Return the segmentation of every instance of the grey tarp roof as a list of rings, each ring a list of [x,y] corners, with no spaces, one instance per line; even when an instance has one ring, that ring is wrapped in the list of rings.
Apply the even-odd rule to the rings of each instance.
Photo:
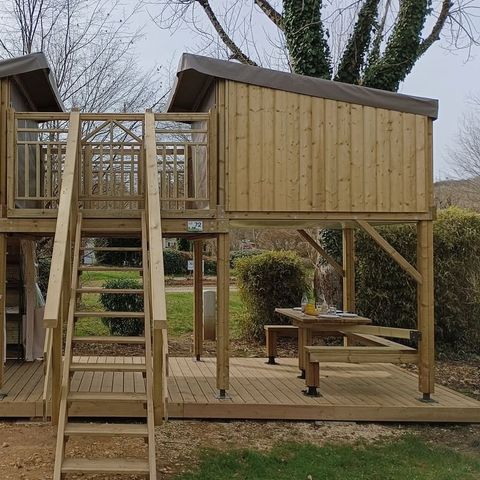
[[[33,102],[38,111],[54,111],[63,110],[64,108],[47,60],[44,54],[40,52],[8,59],[0,60],[0,78],[7,77],[15,77],[19,82],[28,94],[29,100]]]
[[[174,112],[195,111],[200,103],[213,79],[218,78],[312,96],[368,106],[428,116],[435,119],[438,115],[438,100],[417,97],[311,77],[247,65],[229,61],[215,59],[203,56],[184,53],[181,58],[178,69],[176,82],[169,101],[167,111]]]

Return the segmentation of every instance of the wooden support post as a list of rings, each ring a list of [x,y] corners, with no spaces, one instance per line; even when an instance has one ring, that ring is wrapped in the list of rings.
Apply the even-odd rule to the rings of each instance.
[[[226,391],[229,387],[229,249],[229,234],[219,234],[217,237],[217,298],[216,349],[217,377],[216,384],[219,391],[219,398],[226,397]]]
[[[354,230],[350,228],[343,228],[342,234],[343,254],[343,269],[345,273],[343,279],[343,310],[347,312],[355,312],[355,261],[354,234]]]
[[[197,361],[200,361],[203,350],[203,267],[202,263],[203,257],[203,240],[195,240],[194,243],[194,354]]]
[[[4,379],[4,369],[5,347],[5,325],[6,317],[5,313],[6,297],[6,265],[7,243],[7,238],[5,234],[1,234],[0,237],[0,389],[3,385]]]
[[[422,277],[422,283],[417,285],[417,302],[418,326],[421,336],[418,346],[419,356],[419,389],[423,394],[423,399],[429,401],[431,393],[434,393],[435,371],[434,332],[434,309],[433,242],[433,222],[429,221],[420,221],[417,225],[417,267],[419,272]]]

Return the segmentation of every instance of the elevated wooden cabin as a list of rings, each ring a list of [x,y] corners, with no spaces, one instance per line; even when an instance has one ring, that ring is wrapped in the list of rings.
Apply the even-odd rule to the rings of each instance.
[[[33,417],[43,408],[59,426],[54,479],[59,480],[62,474],[86,471],[143,473],[155,479],[154,426],[167,417],[214,418],[264,418],[420,421],[472,421],[480,419],[480,404],[443,388],[437,389],[436,403],[430,403],[434,394],[433,217],[432,130],[438,107],[436,101],[354,86],[192,55],[183,54],[167,113],[64,113],[45,68],[2,76],[0,143],[0,285],[5,285],[6,240],[12,236],[55,236],[44,323],[47,330],[46,375],[38,375],[46,389],[21,378],[36,378],[37,372],[13,380],[21,369],[7,365],[6,398],[0,401],[0,411],[19,411],[8,392],[29,392],[40,397],[24,408]],[[354,229],[364,229],[417,283],[418,319],[416,330],[369,326],[348,333],[345,347],[335,351],[310,351],[307,342],[299,355],[309,380],[320,362],[332,370],[325,387],[325,397],[304,399],[292,360],[277,368],[252,359],[233,359],[230,372],[229,329],[229,231],[237,227],[295,228],[343,278],[343,309],[355,312]],[[144,311],[134,313],[146,323],[143,337],[76,337],[75,320],[93,313],[79,311],[82,295],[105,291],[81,285],[81,272],[100,268],[83,264],[84,252],[93,250],[85,239],[106,236],[140,237],[142,257],[143,288],[116,292],[144,295]],[[168,357],[167,325],[161,236],[185,237],[194,241],[194,355],[197,363]],[[131,464],[65,458],[65,438],[77,435],[116,435],[122,433],[148,438],[148,461]],[[203,358],[202,242],[213,237],[217,245],[216,359]],[[374,226],[393,223],[414,223],[418,233],[417,263],[413,266],[382,237]],[[145,359],[76,358],[72,354],[75,344],[130,343],[144,347]],[[343,262],[338,265],[304,229],[329,227],[343,230]],[[145,427],[82,426],[71,421],[74,416],[110,416],[146,416]],[[45,90],[35,112],[28,111],[35,103],[14,103],[14,84],[35,74]],[[411,375],[388,363],[408,359],[418,365],[419,402]],[[417,348],[395,350],[383,336],[416,340]],[[375,347],[359,352],[348,343],[353,337]],[[121,383],[102,389],[107,376],[118,378]],[[26,79],[22,99],[35,98]],[[116,317],[131,317],[133,312],[120,312]]]

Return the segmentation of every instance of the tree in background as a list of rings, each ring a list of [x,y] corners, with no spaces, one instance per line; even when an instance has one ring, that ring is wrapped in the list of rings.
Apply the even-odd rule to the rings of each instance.
[[[162,102],[161,85],[158,68],[144,71],[138,65],[135,47],[142,35],[136,24],[139,7],[126,8],[117,0],[2,0],[0,4],[1,8],[0,57],[8,58],[40,51],[44,52],[49,62],[61,96],[66,108],[77,107],[86,111],[133,111],[157,106]]]
[[[455,199],[454,204],[471,208],[479,209],[480,203],[480,97],[474,97],[471,99],[472,107],[464,116],[463,120],[460,125],[455,145],[451,148],[449,153],[451,165],[456,175],[463,180],[449,182],[452,188],[451,196]]]
[[[442,39],[445,47],[457,50],[471,48],[479,43],[478,15],[480,11],[477,0],[339,0],[335,2],[325,2],[321,0],[285,0],[281,1],[256,0],[245,2],[218,2],[211,0],[149,0],[147,4],[160,6],[160,12],[154,17],[157,24],[163,28],[177,29],[181,24],[189,24],[206,41],[198,50],[219,57],[233,59],[245,64],[262,65],[306,75],[394,91],[410,72],[417,61],[436,41]]]

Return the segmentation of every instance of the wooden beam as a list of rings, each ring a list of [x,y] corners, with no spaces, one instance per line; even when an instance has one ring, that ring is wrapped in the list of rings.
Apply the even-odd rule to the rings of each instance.
[[[367,222],[362,220],[356,220],[357,224],[367,233],[371,236],[374,241],[389,255],[390,255],[392,259],[396,261],[399,266],[415,280],[418,284],[422,284],[422,276],[420,272],[414,267],[391,245]]]
[[[354,230],[349,228],[342,228],[342,246],[343,244],[342,255],[343,269],[344,273],[343,280],[343,310],[347,312],[355,312],[355,260],[354,237]]]
[[[220,392],[220,396],[224,396],[226,391],[229,387],[229,253],[230,247],[228,234],[219,234],[217,238],[217,318],[216,333],[217,377],[216,382],[217,388]]]
[[[72,205],[76,183],[76,165],[80,127],[79,111],[72,111],[70,115],[70,120],[67,141],[65,163],[61,187],[59,204],[53,250],[48,286],[48,293],[46,301],[44,317],[44,326],[47,328],[53,328],[57,327],[60,308],[63,283],[65,272],[65,258],[68,245],[68,239],[70,226]]]
[[[409,350],[397,349],[393,347],[375,346],[362,346],[358,347],[352,346],[346,347],[338,346],[306,346],[305,349],[307,353],[309,362],[372,363],[417,363],[418,359],[418,355],[416,350]]]
[[[344,332],[364,334],[368,334],[378,336],[393,338],[406,339],[412,339],[417,333],[418,335],[418,330],[414,330],[392,327],[385,327],[373,325],[352,325],[350,326],[342,326],[340,331]]]
[[[0,234],[0,389],[3,385],[4,381],[4,369],[5,347],[5,323],[6,319],[5,315],[6,293],[6,266],[7,244],[7,238],[5,234]]]
[[[426,221],[418,222],[417,231],[417,260],[418,268],[424,280],[423,283],[417,286],[417,303],[418,329],[421,333],[421,337],[418,345],[419,355],[419,389],[427,399],[434,392],[435,378],[434,323],[434,285],[433,262],[433,222]]]
[[[299,234],[323,257],[334,269],[342,278],[345,274],[344,270],[340,264],[333,259],[310,235],[304,230],[298,230]]]
[[[145,114],[145,165],[146,209],[145,220],[142,224],[143,250],[148,246],[149,257],[148,261],[151,314],[153,329],[153,404],[155,420],[155,424],[160,424],[167,415],[167,380],[168,370],[167,361],[168,355],[167,318],[164,273],[161,208],[160,199],[155,122],[155,114],[148,110]]]
[[[203,353],[203,267],[202,263],[203,257],[203,244],[202,240],[196,240],[194,243],[194,354],[197,360],[200,360],[201,356]]]

